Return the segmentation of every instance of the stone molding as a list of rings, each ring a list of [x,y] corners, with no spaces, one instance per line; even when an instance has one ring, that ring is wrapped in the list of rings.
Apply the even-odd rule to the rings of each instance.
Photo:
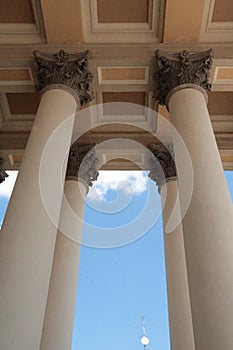
[[[97,166],[98,160],[96,156],[95,148],[95,144],[84,144],[86,145],[73,144],[71,147],[68,160],[66,176],[67,179],[75,179],[78,181],[83,182],[89,186],[92,186],[92,182],[97,180],[99,174],[97,170]]]
[[[205,90],[210,91],[211,85],[208,81],[208,79],[212,65],[213,50],[211,49],[206,51],[200,52],[189,52],[185,50],[178,52],[167,52],[159,50],[155,50],[155,55],[158,61],[158,72],[155,77],[158,82],[158,86],[157,91],[154,95],[155,99],[157,99],[161,105],[166,105],[166,99],[169,93],[175,88],[180,85],[189,84],[193,84],[201,87]]]
[[[172,96],[177,92],[184,89],[194,89],[202,93],[202,94],[205,99],[207,105],[208,103],[208,95],[206,91],[201,86],[194,84],[182,84],[172,89],[168,94],[166,98],[166,106],[169,111],[169,102]]]
[[[89,89],[89,84],[92,82],[93,76],[87,69],[88,65],[89,50],[84,52],[76,54],[70,54],[62,50],[55,54],[50,54],[41,52],[37,50],[33,51],[37,68],[37,75],[38,83],[36,86],[36,91],[41,91],[52,85],[57,86],[62,85],[67,87],[73,90],[78,97],[82,106],[89,102],[93,99],[93,93]]]
[[[148,146],[148,148],[151,152],[153,155],[150,160],[150,172],[148,176],[154,181],[155,181],[158,187],[159,193],[164,183],[168,181],[168,179],[176,178],[177,174],[176,172],[176,168],[174,158],[174,154],[173,147],[170,145],[166,146],[162,144],[157,144],[153,143]]]
[[[5,172],[4,167],[4,163],[5,163],[4,159],[0,158],[0,183],[4,182],[6,178],[6,177],[10,176]]]

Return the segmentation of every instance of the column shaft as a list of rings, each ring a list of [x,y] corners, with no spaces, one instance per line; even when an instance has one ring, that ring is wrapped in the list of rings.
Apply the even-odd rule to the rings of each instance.
[[[54,249],[57,231],[56,223],[58,222],[63,190],[59,190],[59,184],[61,188],[61,166],[67,155],[70,146],[73,124],[73,118],[71,118],[53,139],[53,159],[47,162],[48,172],[51,176],[47,178],[49,188],[54,188],[54,182],[58,189],[54,202],[53,213],[56,222],[52,223],[43,205],[43,194],[40,190],[40,164],[44,149],[51,135],[58,125],[76,112],[77,104],[74,97],[67,91],[60,89],[52,89],[43,94],[38,111],[28,143],[15,187],[6,215],[0,236],[0,343],[0,349],[5,350],[39,350],[43,324]]]
[[[172,179],[167,181],[161,188],[161,196],[163,208],[164,245],[166,266],[167,290],[168,298],[170,333],[170,340],[171,350],[195,350],[193,330],[189,291],[187,273],[183,236],[182,223],[167,235],[166,231],[166,227],[172,213],[175,203],[177,199],[178,191],[177,181]]]
[[[44,324],[41,343],[40,350],[70,350],[72,345],[72,336],[76,299],[76,294],[80,253],[80,244],[70,239],[60,232],[58,232],[56,244],[51,277]],[[87,188],[83,183],[73,180],[67,180],[65,183],[63,204],[62,204],[60,220],[61,227],[71,226],[75,223],[75,230],[80,231],[81,237],[82,226],[82,222],[69,220],[70,216],[67,210],[72,210],[79,218],[83,219],[84,211],[85,199]],[[69,209],[64,202],[65,198],[71,207]],[[74,227],[69,228],[73,231]]]
[[[190,205],[186,214],[183,219],[184,240],[185,246],[190,294],[196,350],[217,350],[221,349],[228,350],[233,350],[233,339],[232,335],[233,323],[233,305],[232,301],[233,289],[233,214],[232,205],[212,127],[203,93],[199,90],[189,87],[177,91],[172,94],[169,101],[170,118],[174,126],[184,140],[190,154],[194,172],[194,186]],[[186,171],[183,167],[182,151],[179,147],[178,140],[174,138],[175,157],[178,173]],[[181,209],[184,204],[181,200]]]

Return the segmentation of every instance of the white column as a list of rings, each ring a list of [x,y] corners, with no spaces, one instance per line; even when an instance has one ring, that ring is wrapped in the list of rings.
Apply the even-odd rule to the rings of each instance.
[[[164,240],[164,247],[166,267],[166,277],[168,301],[170,340],[171,350],[195,350],[190,299],[184,243],[183,232],[181,220],[181,216],[178,198],[179,193],[177,181],[176,166],[174,160],[174,153],[172,145],[167,145],[152,143],[149,148],[153,155],[150,160],[150,172],[149,177],[156,182],[158,189],[161,194],[163,222]],[[171,223],[175,225],[173,229]]]
[[[80,244],[71,239],[60,232],[58,232],[53,263],[52,272],[48,297],[40,350],[70,350],[72,345],[72,336],[76,299],[76,294],[78,275],[78,271],[80,255]],[[61,226],[67,226],[69,231],[69,226],[75,225],[75,229],[80,232],[81,238],[82,226],[82,222],[69,220],[70,216],[67,210],[72,210],[78,217],[82,219],[84,214],[85,197],[88,188],[81,182],[73,180],[67,180],[65,183],[64,196],[69,204],[70,208],[63,202],[60,219]],[[74,227],[70,227],[70,232],[74,230]]]
[[[51,269],[57,230],[56,226],[51,221],[49,216],[44,207],[40,189],[39,179],[41,158],[46,144],[55,128],[76,111],[77,105],[75,98],[67,91],[59,89],[45,91],[42,98],[28,143],[12,197],[6,215],[0,235],[0,349],[5,350],[35,350],[39,349]],[[54,157],[47,165],[50,176],[47,180],[51,187],[58,183],[60,170],[57,165],[61,165],[69,149],[72,135],[73,117],[54,140]],[[58,191],[57,196],[54,200],[53,212],[56,216],[58,221],[62,197],[62,191]]]
[[[174,177],[167,180],[161,188],[161,196],[163,211],[164,243],[166,267],[166,276],[168,300],[169,319],[170,331],[170,340],[171,350],[195,350],[192,320],[188,282],[186,262],[183,236],[182,223],[171,232],[167,234],[166,227],[171,216],[177,199],[178,191],[177,179]]]
[[[194,170],[194,186],[190,205],[183,221],[184,238],[186,254],[193,322],[196,350],[217,350],[221,349],[228,350],[233,349],[233,262],[233,211],[232,204],[224,174],[223,169],[206,104],[205,97],[199,86],[184,86],[174,90],[169,99],[170,116],[172,123],[183,139],[189,152]],[[178,172],[185,172],[183,165],[183,156],[176,137],[174,140],[175,155]],[[183,204],[181,201],[181,209]]]
[[[55,244],[63,191],[64,175],[62,170],[66,162],[71,141],[74,117],[79,101],[83,104],[91,99],[91,95],[88,89],[91,76],[87,70],[87,53],[70,55],[61,50],[56,54],[44,54],[36,51],[35,55],[38,68],[38,82],[37,89],[46,89],[42,97],[28,143],[12,197],[8,209],[0,236],[0,350],[39,350],[43,325]],[[50,201],[49,207],[45,207],[44,198]],[[46,168],[47,178],[40,176]],[[49,144],[49,157],[45,150]],[[42,162],[45,158],[47,162]]]
[[[76,299],[76,294],[80,253],[80,246],[82,239],[82,228],[84,213],[85,198],[88,190],[88,185],[92,186],[92,182],[96,180],[98,175],[96,168],[97,161],[93,144],[80,145],[76,143],[72,145],[69,156],[67,170],[67,179],[65,183],[63,201],[61,210],[59,227],[60,231],[58,233],[55,250],[48,296],[42,336],[40,350],[71,350],[72,344],[72,336]]]

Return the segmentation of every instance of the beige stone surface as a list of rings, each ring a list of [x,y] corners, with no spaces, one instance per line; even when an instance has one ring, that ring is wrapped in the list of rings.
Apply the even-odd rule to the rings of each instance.
[[[60,226],[64,228],[64,234],[58,230],[55,249],[49,290],[42,336],[41,341],[40,350],[70,350],[72,345],[72,336],[76,299],[76,294],[78,275],[78,271],[80,255],[80,242],[76,242],[65,235],[67,230],[73,231],[73,229],[78,230],[81,239],[82,229],[82,221],[76,222],[67,219],[69,216],[68,211],[72,209],[77,216],[83,220],[86,191],[87,189],[84,184],[74,180],[66,180],[65,182],[63,203],[61,208],[60,221]],[[69,206],[65,206],[64,200],[68,202]]]
[[[233,346],[232,330],[233,314],[232,296],[233,292],[233,256],[232,252],[233,240],[233,208],[216,143],[203,93],[193,88],[187,88],[178,91],[171,96],[169,103],[170,116],[173,124],[183,139],[190,154],[194,173],[194,180],[191,201],[186,214],[183,219],[183,227],[190,295],[196,350],[208,349],[215,350],[222,348],[226,350],[231,350]],[[186,174],[184,166],[184,155],[178,139],[174,138],[175,157],[179,176],[179,180],[189,179],[190,174]],[[185,195],[181,200],[181,212],[183,209]]]
[[[6,350],[22,349],[27,350],[38,350],[40,344],[47,296],[57,231],[57,226],[62,198],[62,189],[61,184],[62,180],[61,167],[66,157],[70,146],[73,124],[73,118],[63,127],[61,132],[56,134],[51,150],[53,154],[53,159],[46,163],[46,171],[49,176],[42,180],[40,166],[45,147],[56,127],[74,113],[77,106],[74,97],[64,90],[55,89],[48,91],[43,95],[32,131],[28,142],[15,187],[3,224],[0,237],[0,254],[1,258],[0,271],[0,307],[1,311],[0,324],[0,335],[1,349]],[[50,212],[45,211],[44,200],[53,194],[53,207],[48,208]],[[46,193],[42,191],[41,181],[46,181]],[[51,211],[53,218],[53,223],[51,219]]]
[[[167,288],[168,298],[169,321],[170,331],[170,338],[171,350],[179,349],[180,350],[195,350],[191,310],[188,281],[184,243],[182,223],[171,232],[167,233],[166,227],[171,216],[179,193],[178,188],[177,181],[175,180],[169,180],[161,187],[161,195],[163,211],[164,243],[166,267]],[[176,215],[180,216],[180,213]]]

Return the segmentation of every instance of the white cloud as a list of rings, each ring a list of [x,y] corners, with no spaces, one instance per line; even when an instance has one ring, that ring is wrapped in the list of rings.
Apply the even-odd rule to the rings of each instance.
[[[18,173],[18,171],[7,171],[8,176],[9,175],[5,180],[5,181],[0,184],[0,197],[5,197],[10,198]]]
[[[88,194],[87,199],[91,201],[98,201],[98,202],[106,200],[108,190],[112,190],[121,191],[129,195],[135,194],[136,195],[140,194],[147,190],[147,183],[148,179],[147,174],[149,172],[137,171],[100,171],[98,179],[89,190]],[[4,182],[0,184],[0,197],[6,197],[10,198],[18,173],[17,171],[7,171],[8,175],[9,175]]]
[[[102,201],[106,200],[108,190],[122,191],[126,194],[131,195],[133,194],[138,195],[142,193],[147,190],[147,180],[148,182],[147,172],[139,171],[100,171],[99,176],[97,180],[89,190],[88,194],[87,199],[93,201]]]

